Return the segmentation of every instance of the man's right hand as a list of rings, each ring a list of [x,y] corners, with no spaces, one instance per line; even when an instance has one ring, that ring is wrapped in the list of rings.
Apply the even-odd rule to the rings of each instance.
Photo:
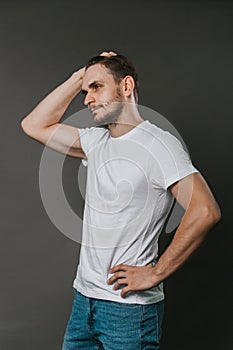
[[[80,82],[81,82],[85,73],[85,66],[83,67],[77,71],[76,70],[73,74],[73,76],[79,77],[77,78],[80,78]],[[111,51],[109,52],[102,52],[98,55],[101,56],[109,57],[118,55],[117,54],[117,53]]]
[[[117,53],[111,51],[109,52],[103,52],[99,55],[101,56],[104,56],[109,57],[117,55]]]

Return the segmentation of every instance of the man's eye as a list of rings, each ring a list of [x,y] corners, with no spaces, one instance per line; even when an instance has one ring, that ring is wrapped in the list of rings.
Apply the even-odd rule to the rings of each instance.
[[[95,84],[94,89],[95,87],[95,89],[100,87],[100,85],[99,84]]]

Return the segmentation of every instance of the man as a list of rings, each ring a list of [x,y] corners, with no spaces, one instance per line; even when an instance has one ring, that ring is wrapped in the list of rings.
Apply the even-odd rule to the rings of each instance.
[[[63,350],[80,349],[130,350],[143,349],[159,349],[164,302],[164,298],[162,282],[182,265],[198,247],[204,239],[207,233],[220,219],[220,210],[206,182],[191,162],[180,142],[169,133],[142,119],[137,108],[138,96],[138,78],[134,67],[125,57],[112,52],[104,52],[99,56],[92,58],[85,67],[76,72],[66,81],[49,94],[22,122],[22,128],[31,137],[59,152],[81,158],[83,165],[88,166],[86,197],[83,227],[83,235],[79,266],[73,286],[75,295],[72,310],[64,338]],[[86,128],[75,128],[58,122],[73,99],[81,90],[85,97],[84,103],[92,112],[96,127]],[[166,218],[171,208],[174,197],[184,207],[185,213],[171,243],[157,261],[157,242]]]

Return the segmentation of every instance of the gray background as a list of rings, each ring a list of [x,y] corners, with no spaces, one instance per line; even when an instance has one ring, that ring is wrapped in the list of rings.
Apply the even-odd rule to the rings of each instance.
[[[164,283],[167,297],[161,349],[194,350],[221,349],[232,350],[232,276],[231,175],[230,164],[232,157],[232,63],[233,59],[232,40],[232,25],[233,5],[231,1],[124,1],[30,1],[4,1],[0,0],[0,29],[1,125],[1,227],[0,264],[1,273],[0,296],[0,350],[53,350],[60,349],[72,302],[72,285],[78,261],[79,245],[65,237],[50,221],[43,207],[39,192],[38,171],[43,145],[27,137],[20,128],[20,122],[39,101],[92,57],[104,50],[112,50],[126,55],[134,62],[140,77],[140,103],[157,111],[170,120],[183,137],[194,163],[206,178],[222,209],[223,218],[198,251],[185,265]],[[68,156],[63,169],[65,193],[75,211],[82,214],[83,202],[77,187],[76,176],[80,160]],[[63,118],[82,108],[83,97],[77,96]],[[164,234],[161,240],[161,251],[165,248],[173,235]]]

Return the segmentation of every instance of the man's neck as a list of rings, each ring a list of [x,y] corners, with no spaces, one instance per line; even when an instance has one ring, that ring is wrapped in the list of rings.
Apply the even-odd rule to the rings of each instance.
[[[112,138],[117,137],[124,135],[130,131],[139,124],[143,122],[144,121],[139,114],[140,113],[136,113],[135,114],[131,114],[131,115],[126,117],[124,116],[120,116],[119,120],[115,123],[112,123],[108,124],[108,129]]]

